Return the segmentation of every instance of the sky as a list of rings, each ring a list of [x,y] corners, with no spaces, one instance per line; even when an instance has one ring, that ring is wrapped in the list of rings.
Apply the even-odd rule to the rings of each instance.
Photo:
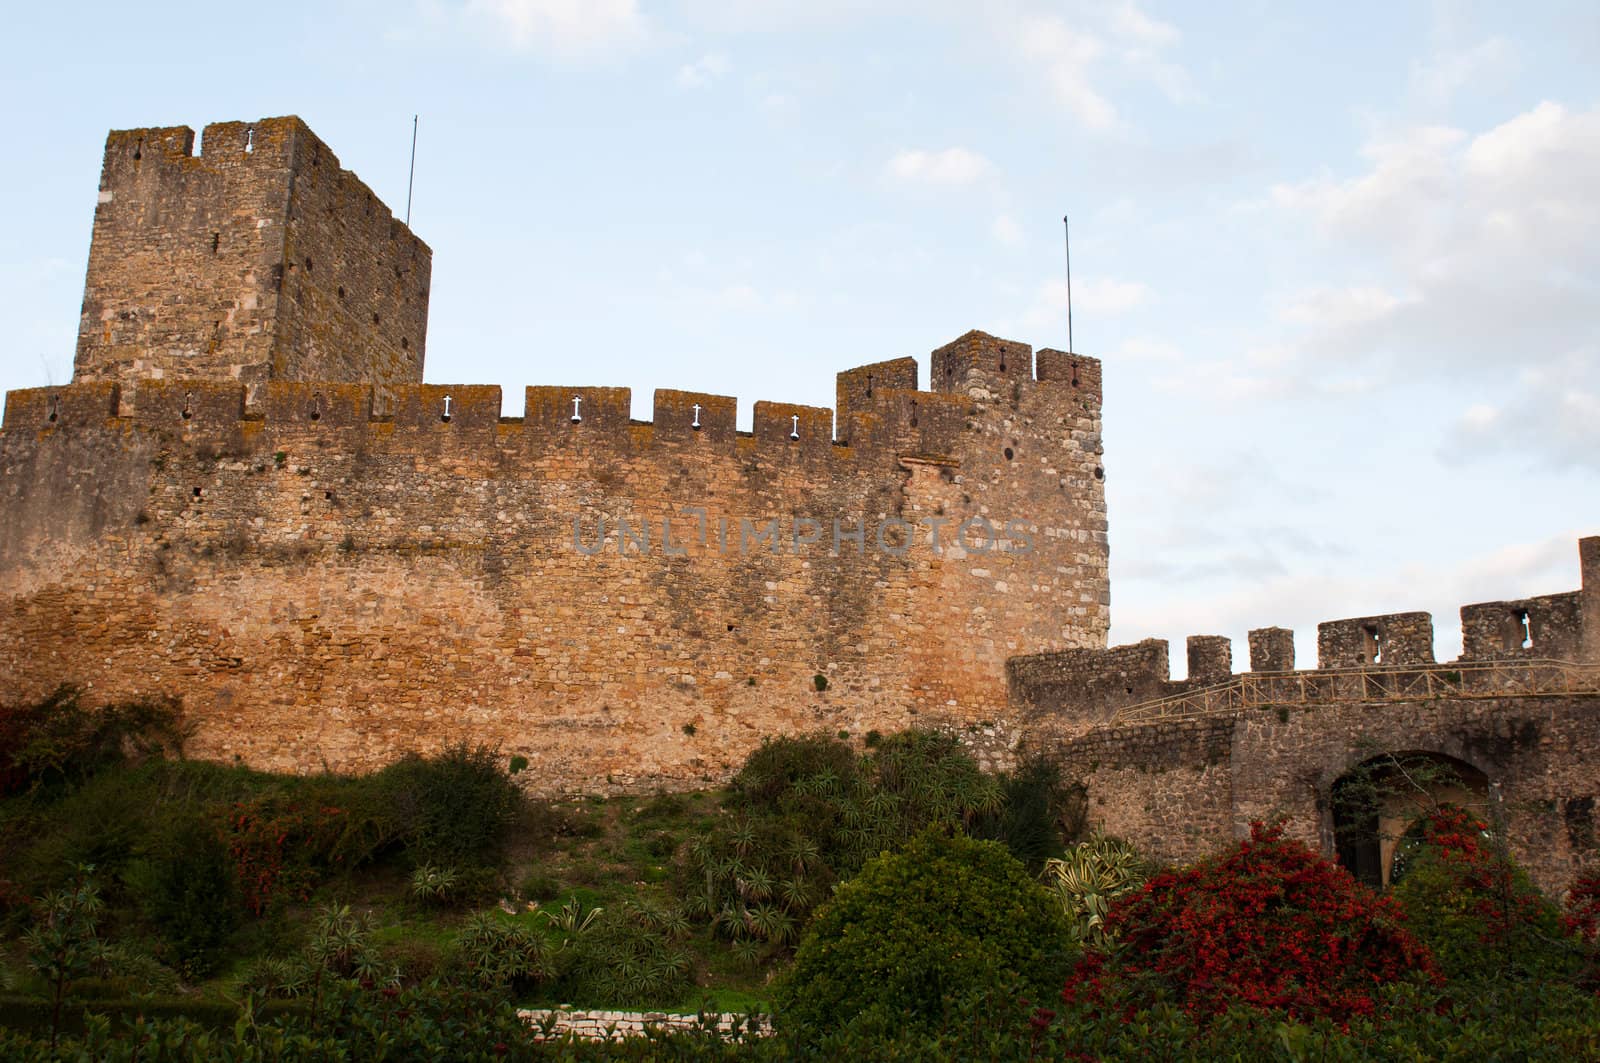
[[[1301,666],[1313,665],[1318,621],[1414,609],[1433,611],[1440,660],[1460,652],[1459,605],[1575,589],[1578,536],[1600,533],[1600,12],[1596,3],[1223,3],[835,0],[328,0],[310,5],[66,4],[18,6],[0,43],[0,84],[11,147],[0,173],[1,390],[69,381],[105,131],[298,114],[392,207],[404,212],[413,114],[420,115],[412,227],[434,250],[427,381],[500,384],[515,416],[526,384],[629,386],[642,419],[658,386],[738,395],[742,427],[758,399],[831,406],[836,371],[883,359],[927,353],[973,327],[1041,347],[1067,347],[1062,215],[1072,217],[1073,346],[1102,360],[1114,643],[1166,637],[1181,677],[1185,635],[1230,634],[1242,670],[1250,627],[1294,627]]]

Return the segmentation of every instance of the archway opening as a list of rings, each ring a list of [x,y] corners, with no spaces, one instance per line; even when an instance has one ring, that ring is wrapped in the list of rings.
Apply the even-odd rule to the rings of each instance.
[[[1486,774],[1468,763],[1443,754],[1415,751],[1398,751],[1370,757],[1345,772],[1332,786],[1332,806],[1335,845],[1339,862],[1361,881],[1374,888],[1387,888],[1407,869],[1421,840],[1422,822],[1432,811],[1447,806],[1460,807],[1487,821],[1489,809],[1489,783]]]

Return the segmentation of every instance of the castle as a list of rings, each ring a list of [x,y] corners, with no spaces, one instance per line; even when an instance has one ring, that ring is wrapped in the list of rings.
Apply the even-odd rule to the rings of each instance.
[[[479,741],[530,762],[523,783],[545,793],[691,787],[725,779],[763,736],[821,730],[856,737],[918,725],[956,729],[989,765],[1006,765],[1023,743],[1056,751],[1086,783],[1095,820],[1171,857],[1201,850],[1272,809],[1294,812],[1305,836],[1333,847],[1326,795],[1370,734],[1379,746],[1454,757],[1530,808],[1530,862],[1547,885],[1593,858],[1595,664],[1600,663],[1600,539],[1583,540],[1580,592],[1465,609],[1468,658],[1539,675],[1437,675],[1424,613],[1324,624],[1318,672],[1295,673],[1288,632],[1252,632],[1250,675],[1233,677],[1227,639],[1191,639],[1189,679],[1168,681],[1164,643],[1107,649],[1109,597],[1099,361],[971,332],[932,353],[930,391],[909,357],[840,372],[834,409],[757,401],[751,432],[737,431],[733,397],[657,390],[651,422],[632,421],[627,388],[528,386],[523,417],[502,417],[499,387],[422,384],[432,254],[297,117],[208,125],[197,154],[189,128],[113,131],[106,144],[72,384],[7,394],[0,449],[0,701],[36,699],[68,681],[100,701],[159,693],[178,695],[195,730],[190,753],[274,770],[372,769],[408,751]],[[1348,674],[1423,677],[1426,699],[1397,679],[1393,697],[1280,696],[1295,711],[1250,712],[1246,685]]]

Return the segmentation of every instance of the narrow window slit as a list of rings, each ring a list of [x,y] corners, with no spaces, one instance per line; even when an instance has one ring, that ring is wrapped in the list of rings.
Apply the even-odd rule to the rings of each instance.
[[[449,423],[452,419],[452,396],[446,394],[443,399],[443,405],[441,417],[442,422]]]
[[[791,441],[796,441],[800,438],[798,430],[798,415],[791,415],[792,425],[789,437]]]
[[[581,409],[581,396],[574,396],[572,401],[573,403],[573,411],[570,420],[572,424],[578,424],[582,422]]]
[[[58,406],[59,400],[58,396],[51,396],[49,403],[49,407],[48,422],[55,423],[58,419]]]
[[[693,407],[693,420],[691,426],[693,430],[700,431],[702,427],[700,420],[700,413],[702,408],[701,404],[696,403]]]

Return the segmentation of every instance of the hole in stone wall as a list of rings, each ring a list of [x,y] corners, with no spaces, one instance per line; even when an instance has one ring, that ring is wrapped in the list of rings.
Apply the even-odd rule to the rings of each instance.
[[[252,153],[254,146],[253,140],[254,136],[253,126],[247,129],[246,140],[244,150],[247,153]]]
[[[409,341],[408,338],[402,337],[400,345],[401,345],[402,349],[408,349],[409,345]]]
[[[376,325],[380,324],[380,315],[376,313],[372,313],[372,323]]]
[[[54,424],[58,419],[58,396],[51,396],[49,403],[49,408],[48,421]]]
[[[442,422],[449,423],[452,418],[452,398],[449,394],[443,397],[443,405],[441,417]]]
[[[1503,650],[1510,652],[1531,648],[1532,644],[1531,630],[1528,611],[1524,609],[1513,609],[1507,619],[1503,636]]]
[[[304,261],[304,267],[309,274],[313,269],[313,260],[308,256]]]
[[[868,373],[866,387],[866,396],[869,400],[873,395],[873,375]]]
[[[133,158],[136,162],[142,159],[142,151],[143,139],[141,138],[137,143],[133,154]]]
[[[1078,362],[1075,359],[1072,363],[1071,386],[1076,387],[1080,387],[1079,366]]]
[[[570,420],[571,423],[578,424],[582,422],[581,409],[581,396],[574,396],[572,401],[573,403],[573,411]]]
[[[346,298],[346,289],[342,286],[338,286],[337,291],[338,297],[342,300]]]
[[[215,254],[218,252],[220,244],[220,232],[213,232],[212,236],[211,247],[212,253]]]
[[[1364,663],[1375,664],[1381,664],[1383,655],[1383,639],[1377,625],[1363,625],[1362,631],[1363,639],[1361,653]]]
[[[182,410],[182,418],[186,420],[191,419],[193,415],[192,406],[192,393],[185,393],[184,406]]]
[[[792,421],[791,432],[789,436],[791,441],[795,441],[799,439],[798,426],[798,415],[792,415]]]
[[[1014,450],[1010,447],[1005,447],[1003,453],[1006,461],[1010,461],[1014,459]]]
[[[700,420],[700,412],[702,407],[699,403],[693,405],[693,419],[691,427],[694,431],[700,431],[702,427]]]
[[[1103,467],[1097,466],[1094,470],[1094,476],[1096,480],[1103,481],[1105,476],[1105,472]]]
[[[193,497],[198,499],[203,497],[203,492],[201,486],[195,486],[193,489]]]

